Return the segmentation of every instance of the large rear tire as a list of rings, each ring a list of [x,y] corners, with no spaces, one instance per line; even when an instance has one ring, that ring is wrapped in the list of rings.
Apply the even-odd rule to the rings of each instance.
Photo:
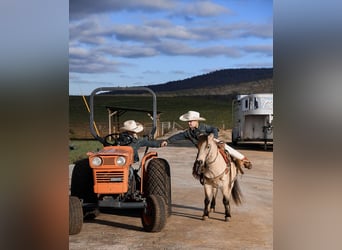
[[[78,197],[73,196],[69,196],[69,235],[72,235],[77,234],[81,231],[83,223],[83,214],[81,202]]]
[[[166,205],[167,211],[167,216],[170,217],[172,212],[171,185],[170,166],[166,160],[161,158],[153,158],[148,164],[144,180],[144,191],[146,195],[160,195],[164,200]]]
[[[160,232],[164,227],[166,223],[166,205],[164,200],[161,196],[157,195],[151,195],[146,198],[146,202],[147,206],[142,210],[141,219],[144,230],[148,232]]]

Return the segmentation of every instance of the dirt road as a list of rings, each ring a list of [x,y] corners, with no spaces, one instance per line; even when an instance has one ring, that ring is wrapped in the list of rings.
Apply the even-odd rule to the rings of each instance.
[[[229,222],[224,222],[224,209],[221,201],[223,196],[218,194],[216,212],[211,214],[210,220],[202,221],[204,193],[201,184],[191,176],[191,169],[197,151],[194,146],[172,146],[156,149],[160,157],[166,159],[169,163],[171,168],[172,188],[172,214],[162,232],[156,233],[148,233],[143,231],[139,215],[134,211],[104,211],[95,220],[85,222],[80,234],[69,236],[69,250],[83,249],[99,249],[103,250],[116,249],[248,249],[273,249],[273,154],[272,150],[264,151],[261,146],[249,145],[238,148],[240,152],[246,155],[253,163],[253,169],[245,169],[245,174],[239,176],[240,187],[244,196],[244,203],[238,207],[231,201],[231,209],[232,217]]]

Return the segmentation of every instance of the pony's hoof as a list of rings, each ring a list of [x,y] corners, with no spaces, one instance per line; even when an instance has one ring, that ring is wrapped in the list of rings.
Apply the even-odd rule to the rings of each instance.
[[[215,212],[215,208],[211,208],[210,211],[211,212]]]
[[[202,220],[204,221],[208,219],[210,217],[206,216],[202,216]]]
[[[230,221],[230,217],[225,217],[225,222],[229,222]]]

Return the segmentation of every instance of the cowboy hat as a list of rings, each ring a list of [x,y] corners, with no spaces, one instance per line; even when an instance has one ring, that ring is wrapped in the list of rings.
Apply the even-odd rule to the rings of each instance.
[[[139,132],[143,131],[143,127],[142,124],[139,123],[134,121],[135,120],[128,120],[126,121],[125,121],[123,125],[125,125],[119,129],[122,129],[120,130],[135,132],[135,133],[139,133]]]
[[[182,121],[194,121],[192,120],[202,121],[206,120],[205,118],[201,117],[200,118],[200,113],[195,111],[188,111],[188,112],[180,116],[179,119]]]

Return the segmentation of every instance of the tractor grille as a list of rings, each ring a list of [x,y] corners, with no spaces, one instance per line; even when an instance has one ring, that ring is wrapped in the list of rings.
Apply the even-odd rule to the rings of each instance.
[[[97,183],[122,183],[124,179],[124,172],[122,171],[100,171],[96,172],[96,179]]]
[[[115,160],[113,157],[109,157],[107,158],[103,158],[103,165],[114,165],[115,163],[114,159]]]

